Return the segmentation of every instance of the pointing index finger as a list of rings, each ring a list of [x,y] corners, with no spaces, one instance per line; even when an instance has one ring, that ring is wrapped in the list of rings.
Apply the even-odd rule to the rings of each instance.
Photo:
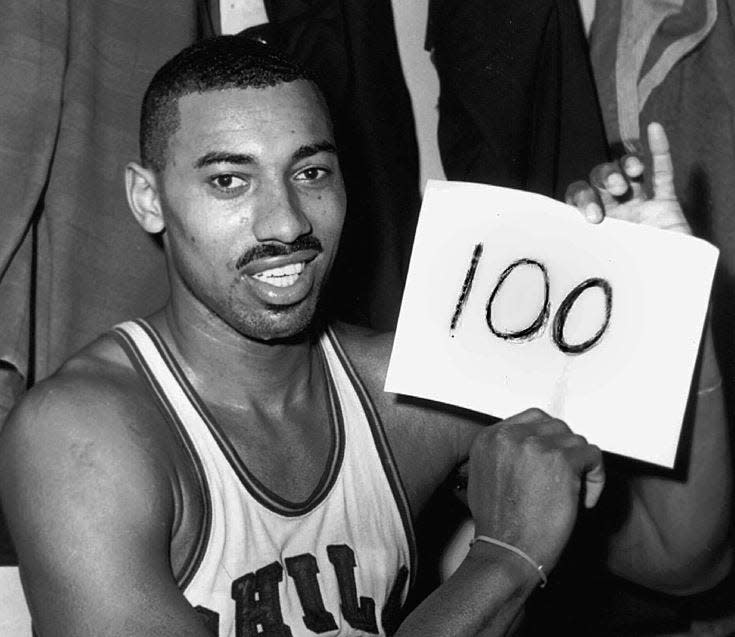
[[[671,159],[669,143],[665,132],[662,126],[656,122],[651,122],[648,127],[648,133],[649,145],[652,157],[653,175],[653,191],[654,199],[663,200],[672,200],[676,199],[674,184],[673,164]]]

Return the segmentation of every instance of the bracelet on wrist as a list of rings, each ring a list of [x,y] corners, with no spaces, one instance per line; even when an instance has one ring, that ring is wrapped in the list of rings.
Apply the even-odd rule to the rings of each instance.
[[[709,394],[714,392],[722,388],[722,379],[718,378],[716,381],[707,386],[697,389],[697,396],[701,396]]]
[[[547,577],[542,565],[537,562],[525,552],[515,546],[485,535],[479,535],[470,541],[470,548],[477,542],[482,542],[497,546],[513,553],[524,560],[533,567],[540,580],[540,588],[544,588],[548,581]]]

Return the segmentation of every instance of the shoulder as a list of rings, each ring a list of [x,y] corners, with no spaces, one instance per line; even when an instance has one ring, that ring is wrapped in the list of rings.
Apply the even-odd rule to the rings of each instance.
[[[378,387],[382,388],[387,371],[394,338],[394,332],[379,332],[367,328],[341,323],[336,323],[332,326],[337,339],[344,349],[350,361],[371,393]]]
[[[110,337],[106,335],[71,359],[52,376],[33,387],[12,411],[0,435],[0,491],[4,505],[12,508],[13,501],[21,506],[23,501],[48,499],[47,505],[67,501],[82,510],[88,498],[91,506],[99,496],[115,497],[136,484],[146,483],[146,492],[153,497],[166,494],[165,452],[153,432],[163,428],[151,426],[162,417],[142,388],[136,374]]]
[[[444,480],[452,469],[467,457],[471,444],[480,429],[490,421],[488,417],[439,403],[386,392],[384,386],[394,339],[394,333],[380,333],[359,327],[337,324],[333,330],[365,386],[382,420],[402,477],[417,512],[436,487]],[[417,457],[423,460],[419,463],[415,462]]]
[[[451,434],[463,438],[463,430],[470,430],[474,434],[480,426],[487,424],[489,417],[441,403],[402,396],[385,391],[384,387],[394,340],[394,332],[378,332],[360,327],[338,324],[335,328],[335,332],[347,355],[370,394],[382,417],[388,417],[391,423],[399,423],[403,426],[415,425],[438,435]]]
[[[102,440],[109,438],[119,439],[133,436],[138,428],[134,425],[144,416],[150,416],[154,410],[149,400],[144,397],[144,390],[135,372],[111,336],[104,336],[67,361],[58,371],[29,390],[10,414],[2,433],[3,439],[9,442],[21,437],[27,442],[37,441],[39,445],[50,437],[54,439],[81,437]]]
[[[24,591],[36,626],[42,634],[199,634],[195,615],[177,588],[172,569],[172,533],[176,532],[178,492],[171,451],[173,443],[166,438],[163,417],[112,338],[104,337],[67,362],[56,374],[35,386],[12,412],[0,435],[0,500],[21,567]]]

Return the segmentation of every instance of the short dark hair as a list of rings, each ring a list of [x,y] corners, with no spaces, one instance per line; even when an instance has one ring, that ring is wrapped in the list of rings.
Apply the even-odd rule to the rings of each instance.
[[[169,140],[180,124],[178,102],[181,97],[189,94],[234,88],[264,88],[298,80],[307,80],[317,86],[311,74],[276,50],[260,41],[241,35],[225,35],[202,40],[184,49],[161,67],[154,76],[144,96],[141,112],[139,144],[142,165],[160,173],[165,167]]]

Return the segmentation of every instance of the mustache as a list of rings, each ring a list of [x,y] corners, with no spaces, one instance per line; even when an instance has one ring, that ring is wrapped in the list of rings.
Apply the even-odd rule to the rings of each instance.
[[[310,235],[298,237],[294,242],[287,244],[269,243],[256,245],[244,252],[235,264],[236,269],[240,270],[253,261],[264,258],[280,256],[287,256],[296,252],[307,250],[314,250],[321,253],[323,249],[321,242],[317,237]]]

